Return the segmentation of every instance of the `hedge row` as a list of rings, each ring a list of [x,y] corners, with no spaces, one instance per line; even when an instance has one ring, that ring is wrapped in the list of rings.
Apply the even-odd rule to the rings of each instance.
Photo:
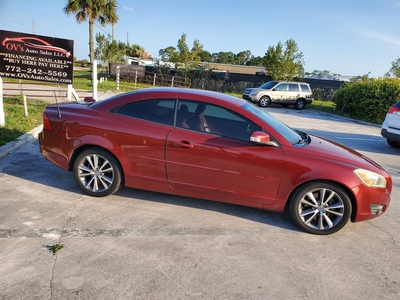
[[[336,107],[344,113],[353,118],[378,124],[382,123],[389,108],[400,99],[400,80],[393,78],[366,78],[360,81],[347,83],[336,91]]]

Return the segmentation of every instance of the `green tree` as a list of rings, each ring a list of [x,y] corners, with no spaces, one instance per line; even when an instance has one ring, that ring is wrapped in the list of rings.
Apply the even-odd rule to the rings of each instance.
[[[235,54],[232,52],[220,52],[216,53],[213,53],[212,56],[212,62],[224,64],[235,64]]]
[[[235,55],[235,64],[240,65],[246,65],[248,61],[252,58],[252,56],[251,52],[248,50],[244,51],[242,51]]]
[[[176,48],[172,46],[169,46],[169,47],[162,49],[159,50],[159,54],[160,58],[161,61],[177,63],[179,59],[178,58],[178,53]]]
[[[212,56],[210,52],[204,50],[198,55],[200,56],[200,60],[203,62],[211,62]]]
[[[115,42],[109,34],[108,37],[98,33],[96,36],[96,40],[97,46],[95,50],[95,58],[99,60],[104,64],[108,65],[108,63],[123,63],[125,60],[125,55],[127,51],[127,45],[121,42]]]
[[[276,47],[272,46],[269,47],[264,57],[264,61],[263,65],[274,80],[282,79],[285,80],[290,80],[296,77],[303,78],[304,69],[303,64],[304,66],[303,54],[298,48],[296,42],[292,39],[287,40],[285,44],[286,48],[284,50],[282,43],[279,41]]]
[[[135,44],[126,47],[127,51],[126,50],[126,55],[131,57],[135,57],[143,59],[151,59],[152,57],[144,48],[139,45]]]
[[[90,63],[93,64],[95,56],[94,52],[94,24],[97,19],[103,27],[107,24],[115,24],[118,22],[117,7],[117,0],[68,0],[67,4],[63,9],[64,13],[68,15],[75,14],[76,20],[78,23],[82,23],[88,19],[89,25],[89,33]]]
[[[391,76],[395,78],[400,78],[400,58],[398,58],[398,59],[392,62],[392,66],[389,71],[387,75],[386,73],[386,77],[387,77]]]
[[[195,70],[198,66],[201,60],[201,56],[200,56],[203,51],[203,45],[196,39],[194,40],[193,45],[191,49],[187,46],[186,39],[186,34],[182,34],[181,38],[179,39],[177,44],[177,48],[171,46],[158,51],[162,61],[171,62],[175,63],[177,69],[180,65],[180,70],[186,75],[189,70]]]
[[[246,63],[247,66],[263,66],[263,58],[259,56],[255,57],[256,56],[252,56]]]

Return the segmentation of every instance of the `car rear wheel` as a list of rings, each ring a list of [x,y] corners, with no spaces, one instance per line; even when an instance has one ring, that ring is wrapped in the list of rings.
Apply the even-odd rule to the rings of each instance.
[[[392,147],[396,148],[400,148],[400,142],[399,142],[392,140],[387,139],[388,146],[389,145]]]
[[[271,104],[271,100],[268,96],[265,96],[261,97],[259,101],[259,105],[262,107],[266,107],[270,105]]]
[[[298,99],[295,103],[295,108],[299,110],[301,110],[305,107],[306,103],[304,99]]]
[[[114,156],[104,149],[98,148],[89,148],[78,155],[74,163],[73,170],[75,180],[80,188],[86,193],[92,196],[99,197],[107,196],[113,194],[120,188],[122,180],[122,173],[120,165]]]
[[[290,212],[293,220],[300,228],[309,233],[321,235],[325,235],[335,233],[344,227],[350,218],[352,207],[350,199],[348,195],[342,187],[334,183],[319,181],[306,184],[297,190],[292,196],[290,204]]]

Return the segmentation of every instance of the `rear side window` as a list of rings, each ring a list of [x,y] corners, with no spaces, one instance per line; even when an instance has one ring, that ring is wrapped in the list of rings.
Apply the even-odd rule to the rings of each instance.
[[[289,84],[289,91],[294,92],[298,92],[300,91],[299,86],[298,84]]]
[[[147,100],[134,102],[124,105],[115,112],[118,114],[154,122],[172,126],[173,122],[175,101],[174,99],[165,99],[167,100],[159,99],[154,100]]]
[[[309,86],[305,84],[300,84],[301,86],[302,92],[307,92],[311,93],[311,90]]]

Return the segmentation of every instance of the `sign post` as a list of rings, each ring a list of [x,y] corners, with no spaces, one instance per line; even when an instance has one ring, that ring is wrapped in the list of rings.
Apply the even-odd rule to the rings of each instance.
[[[5,117],[4,113],[3,98],[3,84],[1,76],[0,79],[0,127],[4,127],[5,125]]]

